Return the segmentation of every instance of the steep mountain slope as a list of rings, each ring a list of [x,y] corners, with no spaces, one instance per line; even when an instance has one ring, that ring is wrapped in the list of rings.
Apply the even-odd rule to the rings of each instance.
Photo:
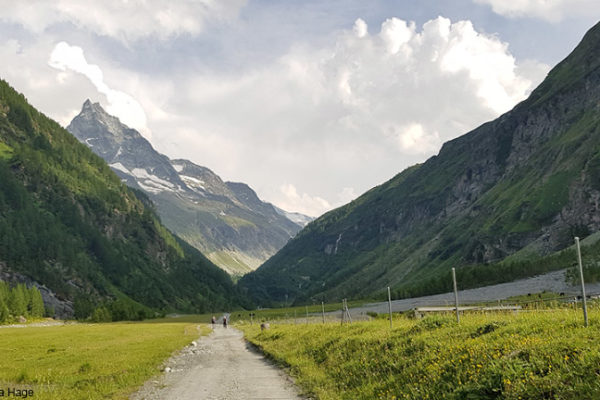
[[[75,117],[67,129],[104,159],[119,176],[131,187],[141,189],[152,199],[163,222],[167,227],[205,254],[216,264],[234,275],[241,275],[255,269],[284,245],[301,227],[269,204],[261,201],[250,187],[242,183],[224,182],[209,169],[185,160],[172,160],[154,150],[149,142],[136,131],[125,126],[116,118],[106,113],[99,104],[92,104],[89,100],[84,103],[81,113]]]
[[[228,308],[240,303],[231,279],[196,250],[173,236],[160,224],[147,197],[141,193],[135,194],[125,186],[103,161],[64,129],[32,107],[4,81],[0,81],[0,276],[5,280],[23,280],[48,287],[64,304],[64,314],[78,310],[84,314],[101,302],[112,306],[115,318],[147,315],[150,309],[200,311]]]
[[[591,29],[570,56],[553,69],[543,83],[524,101],[509,112],[461,137],[444,144],[439,153],[422,164],[411,167],[347,205],[333,211],[311,223],[271,259],[239,283],[260,302],[282,301],[286,295],[291,299],[358,297],[370,295],[390,285],[400,294],[420,285],[431,291],[436,290],[433,280],[453,267],[487,264],[507,260],[497,268],[507,265],[508,261],[545,255],[571,244],[573,235],[584,236],[600,228],[600,24]]]

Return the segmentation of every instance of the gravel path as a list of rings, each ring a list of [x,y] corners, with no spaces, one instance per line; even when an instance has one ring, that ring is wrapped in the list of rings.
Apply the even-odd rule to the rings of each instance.
[[[204,337],[193,343],[167,362],[164,374],[156,380],[147,382],[140,390],[129,398],[133,400],[162,400],[166,399],[193,400],[286,399],[301,399],[293,383],[284,373],[247,345],[241,332],[231,327],[227,328],[217,325],[211,335]]]

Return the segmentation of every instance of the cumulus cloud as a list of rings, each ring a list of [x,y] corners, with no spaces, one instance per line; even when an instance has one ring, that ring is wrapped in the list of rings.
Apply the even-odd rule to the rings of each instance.
[[[148,136],[150,136],[150,131],[147,126],[146,115],[142,107],[134,98],[127,94],[109,87],[104,81],[103,73],[99,66],[90,64],[86,60],[82,47],[72,46],[65,42],[60,42],[54,48],[49,58],[48,65],[56,69],[65,73],[70,71],[78,73],[88,78],[98,91],[105,96],[108,103],[106,107],[106,111],[111,114],[118,117],[122,122],[131,127],[138,130]],[[57,79],[59,82],[65,79],[65,75],[58,75]]]
[[[236,17],[239,11],[245,4],[247,0],[184,0],[169,2],[158,0],[109,0],[86,2],[75,0],[59,0],[55,1],[39,0],[18,1],[1,0],[2,12],[0,20],[18,23],[33,32],[40,33],[57,24],[70,23],[79,28],[89,30],[99,35],[108,36],[126,42],[149,36],[157,37],[162,39],[183,34],[198,35],[208,22],[215,20],[220,21],[230,20]]]
[[[596,0],[554,0],[550,1],[546,0],[473,0],[477,3],[490,5],[495,13],[509,17],[533,17],[555,22],[571,17],[587,17],[591,15],[600,15],[600,3]]]
[[[58,45],[48,36],[38,43],[10,41],[0,45],[0,58],[6,62],[2,74],[42,110],[66,125],[86,97],[106,96],[107,110],[144,133],[146,124],[152,129],[152,144],[172,158],[186,158],[210,168],[227,180],[242,181],[251,185],[262,198],[290,211],[298,211],[315,216],[345,203],[410,166],[436,153],[443,143],[497,116],[525,97],[548,71],[548,66],[532,61],[516,61],[505,44],[497,36],[478,33],[471,23],[438,18],[419,26],[397,18],[390,18],[377,27],[369,27],[362,19],[316,44],[298,42],[274,61],[236,72],[197,68],[200,62],[192,63],[186,53],[176,74],[153,75],[125,68],[86,42],[82,47],[101,55],[103,62],[88,63],[82,48],[64,43]]]
[[[178,132],[177,123],[163,122],[165,129],[153,129],[156,136],[159,131],[169,132],[170,151],[213,167],[218,172],[228,168],[222,153],[200,143],[211,143],[213,137],[226,136],[236,143],[237,168],[234,179],[249,182],[261,196],[285,209],[308,211],[338,206],[374,186],[383,182],[402,170],[436,153],[442,144],[497,116],[525,98],[547,73],[548,66],[533,62],[519,64],[498,37],[477,32],[469,21],[454,22],[440,17],[418,27],[413,23],[396,18],[387,19],[373,33],[362,19],[357,20],[353,26],[337,35],[334,42],[327,46],[297,45],[273,63],[236,76],[207,73],[198,74],[175,89],[178,113],[192,115],[199,147],[172,144]],[[341,197],[342,188],[355,188]]]
[[[317,196],[311,196],[306,193],[299,194],[296,187],[292,184],[288,183],[280,186],[280,195],[277,199],[277,205],[284,210],[292,210],[295,212],[299,212],[311,216],[317,216],[330,209],[332,209],[330,203],[324,199]]]

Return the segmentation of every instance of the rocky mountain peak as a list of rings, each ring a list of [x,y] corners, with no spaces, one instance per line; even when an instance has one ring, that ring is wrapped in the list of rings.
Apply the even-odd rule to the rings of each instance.
[[[155,204],[164,224],[206,255],[219,266],[233,274],[242,274],[254,269],[280,248],[300,230],[301,226],[283,214],[278,213],[271,204],[263,202],[250,187],[244,184],[226,183],[210,169],[183,159],[172,160],[155,150],[150,143],[135,130],[128,127],[109,114],[97,103],[86,100],[80,114],[75,117],[67,129],[82,142],[107,161],[112,170],[128,185],[146,192]]]

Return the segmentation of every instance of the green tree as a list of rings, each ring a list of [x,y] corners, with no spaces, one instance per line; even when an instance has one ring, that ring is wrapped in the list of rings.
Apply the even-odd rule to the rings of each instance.
[[[8,321],[10,315],[8,307],[5,301],[1,298],[0,299],[0,323],[3,323]]]
[[[80,295],[75,299],[74,304],[74,315],[76,319],[81,320],[88,319],[86,318],[90,317],[94,309],[94,305],[86,296]]]
[[[101,306],[101,307],[96,308],[92,314],[91,319],[94,322],[110,322],[112,321],[112,317],[110,311],[105,307]]]
[[[32,287],[29,291],[29,315],[33,317],[43,317],[45,309],[43,300],[42,296],[40,292],[36,287]]]
[[[27,307],[28,301],[27,290],[24,284],[19,284],[11,290],[9,299],[8,304],[9,309],[12,315],[16,317],[21,316],[27,316]]]
[[[10,296],[10,288],[6,282],[2,281],[0,281],[0,301],[4,302],[5,306],[7,304],[9,296]]]

